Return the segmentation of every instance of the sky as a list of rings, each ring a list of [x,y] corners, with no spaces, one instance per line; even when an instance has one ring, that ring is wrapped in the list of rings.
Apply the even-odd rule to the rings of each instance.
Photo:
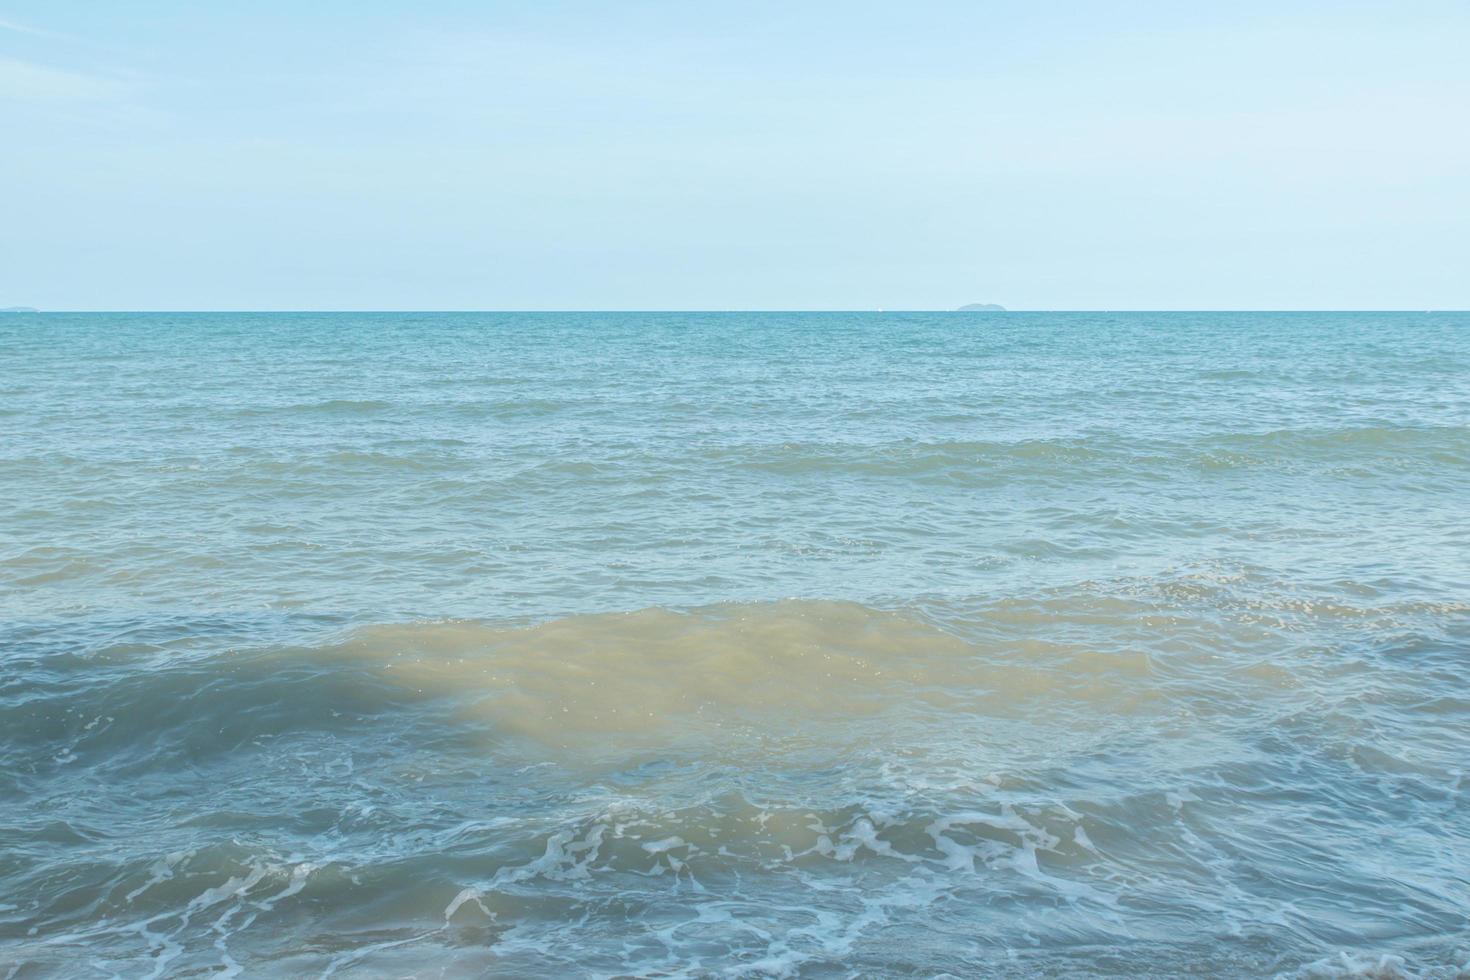
[[[1179,2],[1175,0],[783,2],[258,0],[248,4],[111,0],[0,0],[0,304],[83,310],[206,310],[943,309],[983,301],[1018,309],[1470,309],[1470,2]]]

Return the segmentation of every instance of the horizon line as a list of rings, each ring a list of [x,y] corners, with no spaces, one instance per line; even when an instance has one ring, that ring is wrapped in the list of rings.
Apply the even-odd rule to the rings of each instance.
[[[94,308],[56,309],[0,307],[0,312],[18,315],[53,314],[380,314],[674,314],[911,314],[962,313],[973,316],[987,316],[1011,314],[1091,313],[1470,313],[1470,308],[1222,308],[1094,308],[1074,307],[985,310],[964,310],[956,308],[644,308],[368,308],[218,308],[214,309],[196,308],[112,309]]]

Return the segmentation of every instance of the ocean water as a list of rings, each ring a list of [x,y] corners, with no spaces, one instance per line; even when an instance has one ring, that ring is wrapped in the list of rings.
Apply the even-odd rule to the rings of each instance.
[[[0,326],[0,977],[1470,976],[1470,314],[773,314],[248,314],[4,315]]]

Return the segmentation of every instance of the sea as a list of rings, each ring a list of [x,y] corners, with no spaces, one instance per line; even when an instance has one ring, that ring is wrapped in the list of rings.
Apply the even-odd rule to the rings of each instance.
[[[85,977],[1470,977],[1470,313],[1082,313],[153,313],[0,315],[0,979]]]

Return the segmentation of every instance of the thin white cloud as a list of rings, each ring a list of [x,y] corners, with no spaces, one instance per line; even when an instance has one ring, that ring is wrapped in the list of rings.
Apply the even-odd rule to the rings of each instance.
[[[0,30],[4,30],[36,37],[61,40],[77,40],[69,35],[30,26],[6,19],[0,17]]]
[[[92,102],[117,100],[125,95],[127,86],[117,80],[71,71],[57,69],[17,59],[0,57],[0,101],[41,102]]]

